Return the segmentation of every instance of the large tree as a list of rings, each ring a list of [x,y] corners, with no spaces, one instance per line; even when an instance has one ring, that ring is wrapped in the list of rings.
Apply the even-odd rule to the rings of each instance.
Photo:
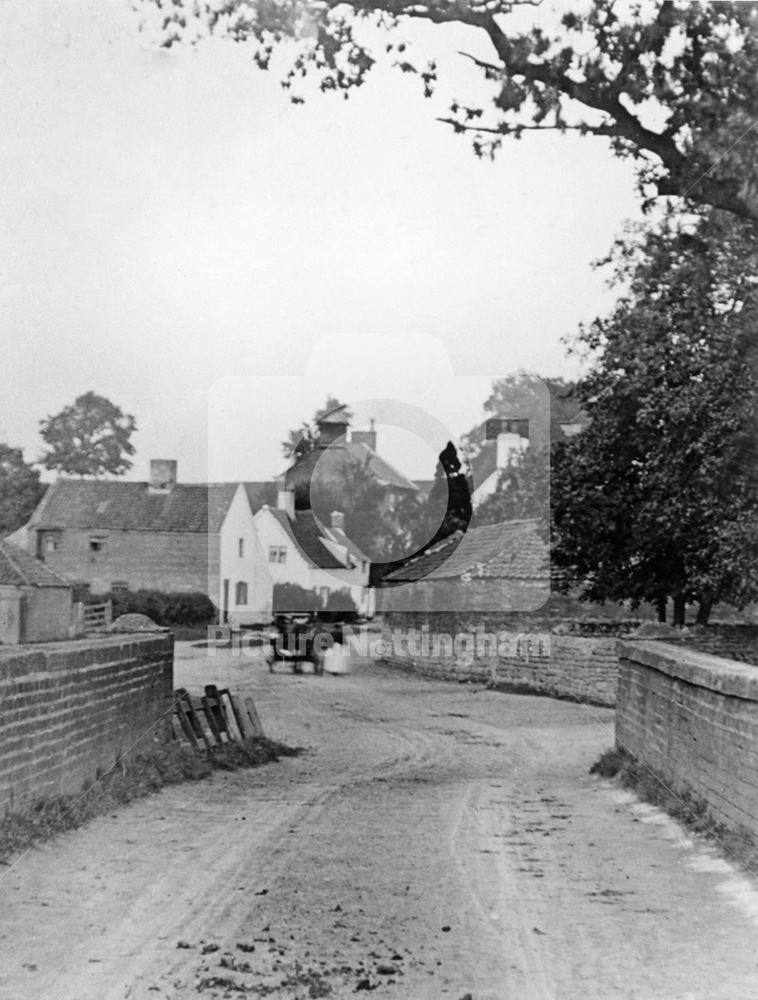
[[[590,423],[580,436],[557,446],[553,471],[554,561],[564,570],[564,584],[579,583],[587,599],[650,601],[663,616],[667,599],[673,600],[675,624],[682,623],[687,602],[699,602],[699,621],[706,623],[713,602],[726,601],[740,607],[758,596],[758,409],[756,405],[756,361],[758,357],[758,323],[749,302],[758,280],[751,225],[712,212],[686,225],[672,217],[663,225],[619,240],[612,255],[616,282],[626,288],[610,316],[580,331],[577,344],[594,358],[594,366],[578,387]]]
[[[308,73],[316,74],[322,90],[346,92],[362,84],[377,60],[389,58],[401,71],[418,74],[425,96],[433,95],[438,73],[438,57],[434,52],[415,55],[401,27],[414,19],[445,27],[459,25],[467,56],[480,71],[482,84],[473,95],[460,95],[440,117],[459,133],[471,132],[477,154],[493,154],[508,135],[518,138],[528,131],[558,130],[605,137],[615,155],[635,159],[644,196],[675,195],[695,204],[718,207],[758,221],[758,128],[754,122],[758,99],[758,8],[754,2],[665,2],[619,4],[613,0],[577,3],[553,16],[531,0],[241,0],[141,0],[162,12],[162,44],[169,46],[209,31],[252,45],[256,64],[268,68],[274,49],[289,41],[294,45],[291,65],[283,82],[295,101],[301,101],[297,83]]]
[[[41,436],[50,449],[41,458],[46,468],[81,476],[120,475],[133,466],[129,458],[136,450],[129,439],[136,430],[136,419],[104,397],[90,391],[80,396],[59,413],[40,422]]]
[[[0,442],[0,538],[11,533],[26,523],[43,495],[46,487],[40,482],[40,474],[33,466],[25,462],[22,450]]]

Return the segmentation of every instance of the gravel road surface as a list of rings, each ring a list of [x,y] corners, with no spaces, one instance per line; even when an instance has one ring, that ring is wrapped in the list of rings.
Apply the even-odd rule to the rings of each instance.
[[[196,689],[212,681],[254,698],[268,735],[308,749],[301,757],[169,789],[34,850],[0,872],[0,999],[5,1000],[164,1000],[269,997],[278,1000],[360,997],[364,992],[382,1000],[750,1000],[758,997],[758,884],[656,812],[587,773],[591,764],[613,741],[613,711],[414,678],[368,663],[345,676],[269,675],[260,659],[178,645],[175,684]]]

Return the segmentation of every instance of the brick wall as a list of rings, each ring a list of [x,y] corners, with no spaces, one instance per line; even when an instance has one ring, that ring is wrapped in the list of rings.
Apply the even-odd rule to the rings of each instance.
[[[513,690],[538,693],[603,705],[615,705],[617,672],[616,638],[577,637],[540,632],[518,632],[504,629],[480,618],[462,620],[457,615],[435,616],[432,624],[401,625],[396,618],[384,622],[383,634],[386,663],[425,676],[458,681],[478,681]]]
[[[758,668],[660,642],[621,642],[615,742],[657,773],[677,793],[687,793],[706,803],[714,820],[734,829],[743,828],[758,837]]]
[[[92,592],[104,593],[110,590],[114,582],[125,582],[132,591],[141,588],[168,591],[202,591],[217,600],[218,536],[188,532],[112,531],[99,533],[75,529],[61,531],[58,550],[43,552],[45,564],[71,581],[90,583]],[[103,551],[90,551],[90,535],[99,534],[106,539]],[[209,557],[216,578],[209,582]]]
[[[163,718],[172,701],[173,677],[173,637],[165,634],[109,637],[96,640],[66,641],[0,651],[0,811],[17,808],[26,801],[53,795],[79,793],[84,783],[111,767],[117,758],[131,749],[143,755],[170,736],[170,722]]]

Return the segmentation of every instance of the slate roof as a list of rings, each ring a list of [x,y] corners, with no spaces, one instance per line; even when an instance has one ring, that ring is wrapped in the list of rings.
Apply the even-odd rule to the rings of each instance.
[[[237,487],[236,483],[212,484],[176,484],[169,493],[151,493],[147,482],[135,482],[62,479],[50,485],[31,522],[33,527],[39,529],[74,528],[94,531],[103,530],[121,530],[206,533],[219,531]]]
[[[42,562],[23,550],[8,542],[0,540],[0,585],[48,587],[71,587],[70,583],[51,570]]]
[[[535,520],[521,520],[470,528],[465,534],[457,533],[387,576],[387,580],[395,582],[412,582],[420,580],[457,579],[466,578],[474,579],[549,580],[549,553],[547,544],[539,535]]]
[[[270,512],[284,529],[297,548],[316,566],[325,569],[345,569],[345,564],[340,560],[323,544],[322,537],[318,524],[313,514],[309,511],[298,511],[294,519],[290,519],[285,510],[275,508],[269,508]]]

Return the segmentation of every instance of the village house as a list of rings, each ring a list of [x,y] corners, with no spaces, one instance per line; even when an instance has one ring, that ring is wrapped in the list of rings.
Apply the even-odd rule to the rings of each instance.
[[[360,615],[371,617],[374,612],[374,592],[369,586],[370,561],[344,532],[344,514],[334,511],[329,525],[323,525],[309,509],[295,510],[293,491],[281,490],[279,496],[279,506],[275,508],[264,505],[255,515],[255,527],[263,552],[267,555],[269,571],[275,583],[294,584],[317,593],[324,606],[332,593],[347,590]]]
[[[416,496],[419,492],[418,486],[377,453],[377,434],[373,420],[368,430],[351,429],[345,407],[340,407],[322,416],[316,421],[318,432],[315,446],[298,457],[277,481],[281,489],[294,492],[295,510],[312,509],[311,489],[322,484],[345,483],[350,465],[355,464],[366,470],[383,491],[387,507],[392,510],[404,496]]]
[[[250,496],[261,483],[184,484],[177,481],[177,463],[172,460],[152,460],[148,482],[61,479],[50,485],[20,537],[26,537],[27,550],[43,561],[47,567],[75,584],[86,584],[94,594],[122,589],[152,589],[168,592],[205,592],[219,609],[220,620],[238,624],[262,623],[271,617],[273,580],[255,531]]]
[[[388,575],[379,593],[378,610],[383,611],[534,611],[543,607],[550,596],[549,546],[541,535],[536,521],[527,519],[469,528],[465,533],[456,532]]]
[[[27,552],[7,541],[0,540],[0,644],[15,644],[61,640],[71,637],[74,623],[71,584]]]

